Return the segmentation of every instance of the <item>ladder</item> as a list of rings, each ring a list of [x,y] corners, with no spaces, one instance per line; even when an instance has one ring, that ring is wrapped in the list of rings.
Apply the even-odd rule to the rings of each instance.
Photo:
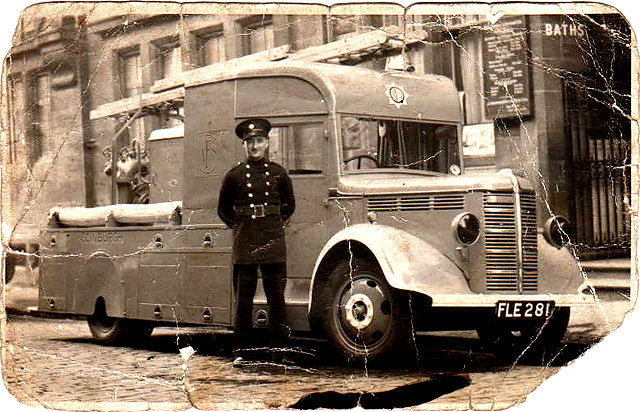
[[[136,117],[154,113],[159,109],[168,105],[179,106],[183,103],[186,83],[192,85],[206,83],[226,74],[230,70],[249,64],[274,61],[325,62],[352,60],[358,60],[372,53],[393,51],[422,42],[427,38],[427,33],[423,30],[404,32],[398,26],[390,26],[384,28],[345,37],[339,40],[317,46],[310,47],[291,53],[291,45],[284,45],[257,53],[183,72],[173,77],[156,81],[150,88],[150,92],[104,104],[99,106],[90,112],[90,120],[112,117],[128,117],[129,121]]]

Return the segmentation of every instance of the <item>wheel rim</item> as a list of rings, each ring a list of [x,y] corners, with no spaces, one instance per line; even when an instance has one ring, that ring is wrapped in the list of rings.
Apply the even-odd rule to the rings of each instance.
[[[342,288],[336,302],[337,313],[334,319],[339,336],[348,346],[359,352],[371,352],[386,341],[391,333],[393,324],[391,292],[387,286],[382,284],[375,276],[366,274],[357,276],[352,279],[347,279]]]

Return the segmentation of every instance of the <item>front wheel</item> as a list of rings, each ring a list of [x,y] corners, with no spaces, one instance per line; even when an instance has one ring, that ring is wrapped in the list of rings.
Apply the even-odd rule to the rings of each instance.
[[[343,261],[333,270],[323,292],[323,329],[330,344],[349,362],[380,363],[383,358],[392,359],[389,355],[405,352],[411,339],[408,300],[402,298],[402,294],[389,286],[377,265],[355,258],[352,262]]]

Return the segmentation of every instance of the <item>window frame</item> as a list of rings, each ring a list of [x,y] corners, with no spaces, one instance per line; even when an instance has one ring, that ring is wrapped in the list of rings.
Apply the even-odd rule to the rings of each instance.
[[[322,177],[326,176],[327,170],[329,169],[328,160],[328,121],[326,113],[325,115],[312,115],[301,117],[285,117],[269,118],[272,128],[286,127],[287,131],[287,136],[294,136],[293,132],[295,125],[306,125],[317,124],[324,127],[324,134],[321,145],[322,149],[321,163],[322,169],[317,173],[313,172],[311,173],[297,172],[297,169],[291,169],[288,164],[281,164],[287,171],[292,176]],[[287,156],[286,163],[290,162],[290,157],[295,161],[295,145],[292,149],[287,142],[286,148]],[[246,118],[238,118],[238,123]],[[252,118],[247,116],[247,119]]]
[[[191,32],[191,48],[194,58],[192,59],[191,64],[196,67],[204,67],[208,65],[227,61],[227,46],[224,34],[224,28],[223,24],[216,24],[216,25],[205,27]],[[221,39],[223,47],[222,54],[222,59],[216,62],[207,64],[205,60],[203,43],[214,38]]]
[[[373,114],[342,113],[337,114],[336,118],[338,147],[339,173],[342,175],[348,174],[369,173],[375,172],[376,169],[361,169],[349,170],[345,169],[344,158],[344,148],[342,130],[342,120],[346,117],[353,117],[371,120],[383,120],[399,122],[418,123],[434,127],[447,126],[452,127],[455,131],[455,140],[457,148],[454,152],[458,162],[456,163],[461,169],[464,161],[461,151],[461,130],[459,126],[456,122],[439,122],[397,117],[393,117]],[[396,170],[400,172],[404,171],[421,172],[428,174],[446,175],[449,173],[416,169],[402,168],[380,168],[380,170]],[[376,150],[380,150],[377,146]]]
[[[136,69],[138,84],[137,89],[142,93],[144,88],[142,70],[142,55],[140,45],[137,44],[115,51],[115,67],[117,74],[118,84],[116,88],[116,93],[119,95],[114,99],[117,100],[128,97],[132,97],[135,95],[129,93],[127,87],[128,84],[125,67],[126,67],[125,62],[127,58],[137,56],[138,62]]]
[[[18,150],[21,138],[24,137],[26,121],[24,113],[26,104],[25,98],[26,94],[24,76],[20,75],[7,76],[7,93],[8,91],[7,107],[9,127],[8,146],[8,156],[7,163],[12,164],[18,160]],[[21,91],[18,95],[21,101],[16,105],[16,92],[17,84],[21,86]]]
[[[238,20],[238,24],[240,25],[241,49],[241,55],[244,56],[254,54],[271,48],[265,43],[265,49],[261,50],[252,50],[251,43],[251,31],[260,28],[265,29],[270,25],[273,41],[272,47],[275,47],[276,43],[274,20],[274,16],[270,14],[266,14],[264,15],[252,16]]]
[[[183,57],[180,38],[177,35],[155,40],[150,42],[151,50],[150,57],[153,62],[152,69],[153,70],[152,77],[153,81],[164,79],[170,77],[165,72],[165,63],[167,55],[166,51],[175,50],[178,54],[180,72],[183,72]]]
[[[334,15],[329,15],[327,24],[328,24],[331,41],[336,41],[342,38],[375,30],[389,26],[400,26],[402,17],[402,15],[390,14],[355,15],[344,15],[336,14]],[[345,19],[345,20],[350,18],[355,20],[356,30],[339,33],[336,32],[337,24],[335,18]]]
[[[113,51],[114,61],[114,71],[117,82],[114,82],[114,100],[118,100],[137,96],[145,92],[148,87],[145,83],[145,79],[143,53],[144,51],[141,44],[134,44]],[[121,134],[118,140],[118,148],[128,145],[135,139],[144,142],[149,128],[148,119],[144,118],[138,118],[133,121],[128,130]],[[125,93],[128,82],[125,67],[125,60],[133,55],[137,57],[136,73],[137,87],[136,86],[137,93]],[[118,122],[115,126],[114,131],[121,127],[124,122]]]
[[[28,88],[25,92],[27,95],[27,104],[26,111],[30,112],[29,117],[28,130],[27,134],[30,144],[33,148],[32,153],[34,161],[41,156],[48,150],[53,150],[53,147],[48,147],[51,143],[51,134],[43,131],[42,122],[51,128],[52,116],[51,74],[46,71],[38,71],[30,73],[26,85]],[[45,96],[41,95],[40,82],[41,78],[46,78],[47,86],[44,90]],[[33,146],[37,141],[37,146]]]

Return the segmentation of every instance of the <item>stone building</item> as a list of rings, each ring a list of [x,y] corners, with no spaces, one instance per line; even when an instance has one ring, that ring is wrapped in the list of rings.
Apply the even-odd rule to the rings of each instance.
[[[541,224],[552,213],[566,216],[574,223],[576,243],[584,258],[623,256],[629,255],[630,231],[628,214],[630,181],[627,165],[630,161],[630,29],[625,19],[615,14],[574,17],[566,15],[503,16],[493,23],[481,16],[403,14],[402,9],[392,9],[388,15],[314,14],[211,15],[162,13],[145,15],[111,13],[107,18],[90,13],[51,18],[46,15],[20,20],[11,54],[5,59],[8,132],[3,136],[4,198],[11,206],[13,223],[28,205],[38,212],[23,222],[36,224],[44,221],[44,211],[55,204],[103,205],[111,202],[110,179],[104,172],[108,159],[103,154],[125,119],[89,120],[89,112],[100,105],[148,92],[155,82],[181,72],[288,44],[293,52],[377,28],[393,26],[427,32],[426,40],[409,48],[398,47],[397,54],[404,53],[416,73],[437,73],[453,78],[460,92],[466,126],[463,151],[465,167],[483,170],[512,169],[537,183]],[[150,116],[133,121],[119,139],[121,149],[135,141],[147,145],[151,131],[180,124],[181,107],[163,107]],[[346,57],[334,63],[365,66],[382,71],[389,55],[374,54]],[[121,201],[146,200],[123,195]]]
[[[85,173],[84,161],[85,131],[87,127],[86,96],[82,91],[86,82],[83,64],[84,47],[82,21],[74,16],[51,19],[42,16],[19,20],[13,40],[14,45],[4,61],[2,126],[2,162],[3,240],[15,229],[14,236],[32,238],[37,231],[37,226],[45,221],[47,208],[57,204],[84,204],[86,190],[82,180]],[[72,180],[67,176],[78,176]]]

